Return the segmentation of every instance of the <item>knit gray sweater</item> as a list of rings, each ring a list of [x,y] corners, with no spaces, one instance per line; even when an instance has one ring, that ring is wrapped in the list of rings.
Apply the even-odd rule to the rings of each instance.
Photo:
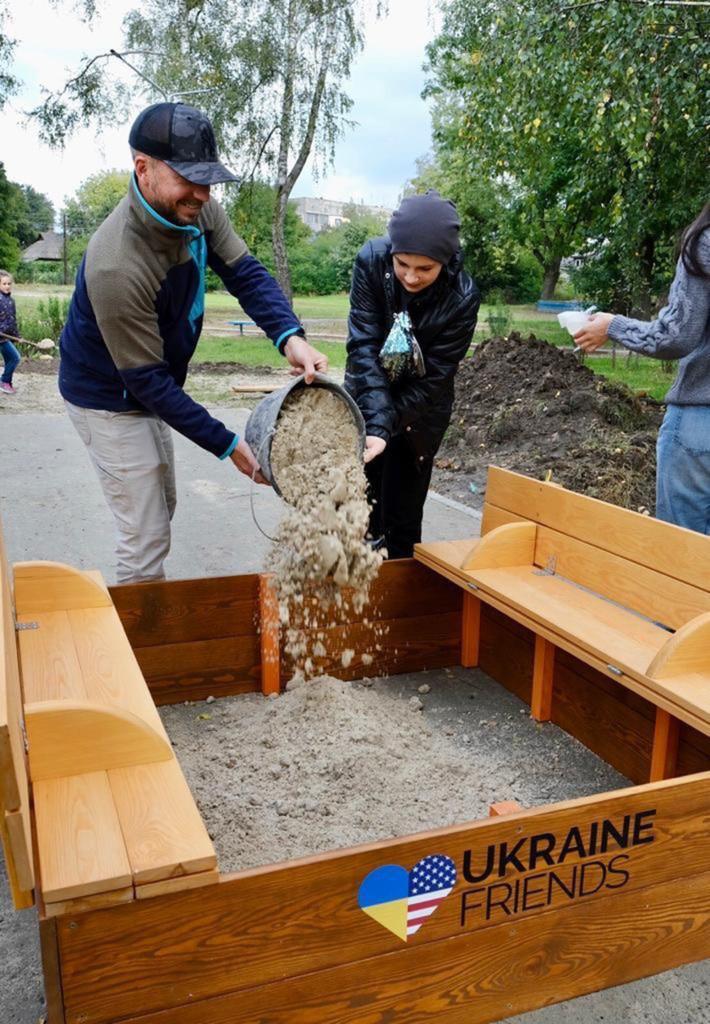
[[[665,398],[666,404],[689,405],[710,405],[710,281],[689,274],[679,259],[667,303],[655,320],[648,322],[617,315],[610,323],[607,335],[629,349],[654,358],[680,360],[676,378]],[[700,237],[698,256],[703,269],[710,270],[710,227]]]

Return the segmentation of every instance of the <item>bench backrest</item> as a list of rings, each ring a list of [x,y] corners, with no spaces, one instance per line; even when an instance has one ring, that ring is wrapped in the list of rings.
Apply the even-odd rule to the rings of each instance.
[[[538,524],[534,563],[542,569],[548,569],[673,629],[677,629],[694,617],[710,610],[710,537],[543,482],[496,467],[489,467],[481,534],[506,523],[525,520]]]
[[[34,886],[28,782],[24,738],[23,707],[9,570],[0,526],[0,809],[1,831],[7,870],[14,902],[18,910],[33,903],[32,891]]]

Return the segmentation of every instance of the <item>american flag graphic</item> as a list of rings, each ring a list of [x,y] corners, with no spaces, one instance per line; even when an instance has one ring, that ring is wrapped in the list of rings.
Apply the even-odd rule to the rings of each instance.
[[[455,884],[457,875],[455,863],[451,858],[443,855],[431,855],[418,862],[412,869],[409,875],[409,888],[407,904],[407,936],[414,935],[425,921],[451,892]]]

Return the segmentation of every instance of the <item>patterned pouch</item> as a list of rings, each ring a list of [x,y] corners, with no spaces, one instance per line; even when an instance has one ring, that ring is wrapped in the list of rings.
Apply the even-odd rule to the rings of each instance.
[[[414,335],[411,319],[408,312],[404,311],[395,314],[393,325],[389,334],[379,354],[380,362],[392,382],[406,372],[422,377],[426,375],[426,370],[422,351]]]

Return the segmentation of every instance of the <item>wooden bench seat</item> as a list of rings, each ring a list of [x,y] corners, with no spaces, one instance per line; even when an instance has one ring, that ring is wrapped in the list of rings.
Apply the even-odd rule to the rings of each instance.
[[[33,794],[38,888],[48,916],[84,908],[106,906],[217,881],[216,854],[105,585],[98,573],[82,573],[61,564],[37,562],[14,565],[14,626],[6,565],[2,565],[9,641],[13,645],[16,633],[22,691],[27,753],[14,750],[9,776],[20,777],[25,770]],[[15,684],[6,676],[6,697]],[[30,843],[24,855],[32,860]]]
[[[710,538],[513,473],[490,467],[480,539],[417,545],[415,557],[465,589],[464,624],[465,664],[476,665],[481,600],[531,629],[536,635],[532,704],[533,715],[541,721],[549,718],[553,690],[554,649],[562,648],[650,701],[657,709],[657,742],[652,771],[666,773],[673,764],[668,749],[675,735],[664,715],[710,734]]]

